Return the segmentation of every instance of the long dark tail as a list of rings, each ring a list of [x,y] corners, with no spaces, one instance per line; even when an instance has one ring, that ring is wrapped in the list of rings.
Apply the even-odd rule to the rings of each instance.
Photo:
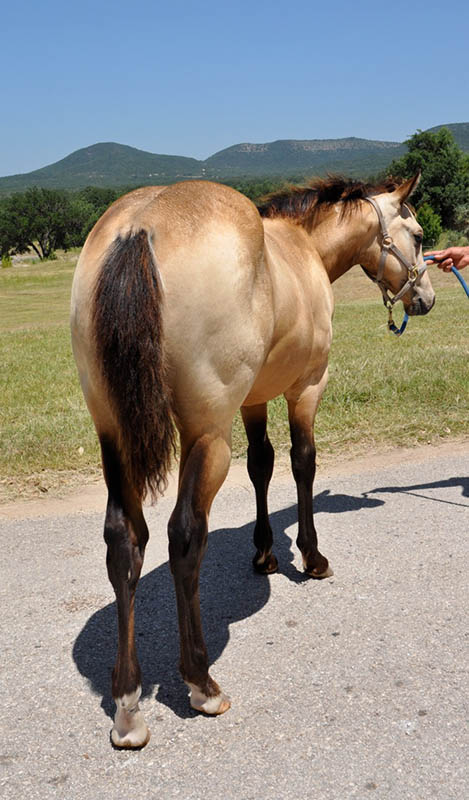
[[[153,253],[145,229],[124,238],[118,237],[111,246],[101,267],[94,294],[93,320],[97,354],[107,384],[110,400],[120,428],[118,447],[130,482],[140,497],[144,498],[149,490],[153,499],[166,487],[166,478],[175,444],[175,432],[172,420],[169,389],[167,385],[162,318],[162,293]]]

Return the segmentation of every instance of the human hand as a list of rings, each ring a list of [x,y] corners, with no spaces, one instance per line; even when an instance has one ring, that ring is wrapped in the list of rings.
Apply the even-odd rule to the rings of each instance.
[[[463,247],[452,247],[437,251],[431,251],[423,255],[433,257],[439,268],[446,272],[450,272],[453,266],[460,270],[469,265],[469,246]]]

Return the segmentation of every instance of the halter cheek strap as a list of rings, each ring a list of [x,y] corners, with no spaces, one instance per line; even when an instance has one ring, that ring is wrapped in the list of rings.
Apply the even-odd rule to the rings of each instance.
[[[364,199],[372,205],[376,211],[380,225],[381,237],[381,254],[376,277],[372,276],[366,269],[365,272],[372,280],[378,284],[383,296],[383,302],[391,313],[393,305],[397,302],[418,282],[427,268],[424,262],[420,267],[416,264],[412,265],[401,251],[394,243],[387,229],[383,214],[376,200],[373,197],[369,196]],[[391,252],[406,268],[408,272],[408,280],[393,298],[389,295],[383,280],[386,259]],[[390,312],[390,321],[392,321],[392,317]]]

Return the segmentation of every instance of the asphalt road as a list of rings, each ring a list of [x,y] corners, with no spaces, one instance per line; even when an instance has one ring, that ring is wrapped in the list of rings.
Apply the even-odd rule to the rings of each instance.
[[[184,685],[177,674],[178,648],[173,591],[167,562],[166,523],[174,501],[169,497],[147,512],[151,536],[138,594],[137,641],[144,678],[143,709],[153,737],[142,752],[114,751],[109,742],[112,708],[110,677],[115,651],[115,606],[106,573],[101,513],[83,513],[1,521],[1,649],[2,683],[0,785],[6,798],[50,798],[114,800],[133,798],[240,799],[312,797],[316,800],[367,798],[463,800],[469,796],[467,573],[469,534],[469,444],[465,451],[344,475],[318,478],[314,499],[321,548],[330,560],[336,576],[321,582],[304,579],[296,546],[296,500],[293,482],[282,475],[274,481],[269,497],[280,572],[268,578],[255,575],[251,569],[254,503],[252,490],[236,484],[220,491],[212,512],[210,542],[202,573],[203,616],[213,675],[232,698],[232,710],[218,718],[205,718],[190,710]]]

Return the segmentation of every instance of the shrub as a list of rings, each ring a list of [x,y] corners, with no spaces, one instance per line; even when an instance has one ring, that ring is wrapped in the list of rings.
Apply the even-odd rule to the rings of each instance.
[[[417,213],[417,220],[423,229],[424,241],[423,243],[426,248],[435,246],[442,232],[441,218],[431,207],[428,203],[424,203],[419,209]]]

